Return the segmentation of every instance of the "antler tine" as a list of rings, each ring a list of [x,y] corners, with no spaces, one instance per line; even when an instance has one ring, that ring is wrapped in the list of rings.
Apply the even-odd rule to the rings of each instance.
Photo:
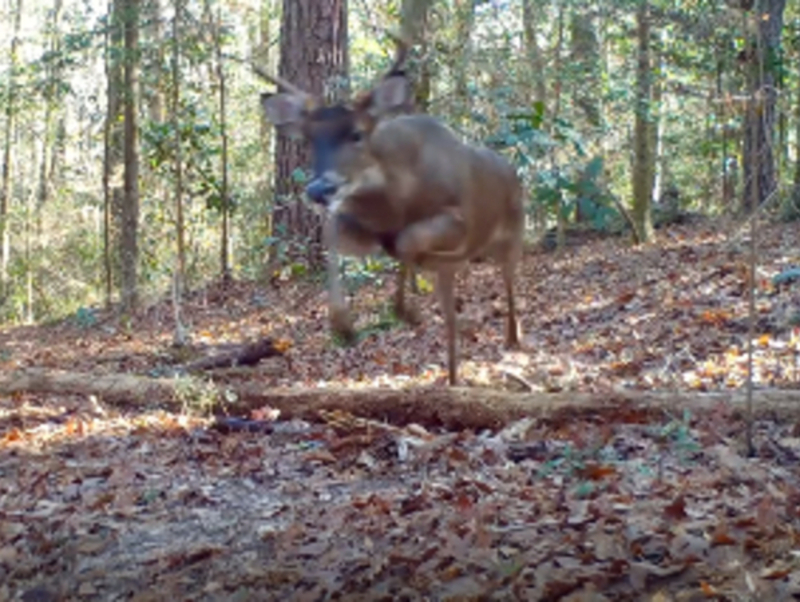
[[[388,33],[389,37],[393,39],[396,45],[395,57],[392,64],[386,73],[386,77],[390,76],[398,72],[407,58],[409,50],[409,44],[405,37],[395,32],[390,31]]]
[[[291,93],[303,96],[308,96],[309,94],[300,88],[284,79],[267,72],[251,61],[251,67],[256,74],[263,79],[264,79]]]

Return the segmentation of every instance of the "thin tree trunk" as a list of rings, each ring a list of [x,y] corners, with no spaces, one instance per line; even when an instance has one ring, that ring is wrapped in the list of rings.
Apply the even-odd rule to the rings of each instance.
[[[174,268],[172,283],[172,296],[174,319],[173,343],[180,347],[187,343],[188,333],[182,319],[182,303],[185,284],[186,268],[185,229],[183,206],[184,187],[183,180],[183,156],[181,122],[181,88],[180,65],[180,47],[181,37],[180,22],[184,15],[183,0],[175,0],[172,24],[172,38],[171,75],[172,79],[171,118],[174,140],[174,192],[176,240],[176,264]]]
[[[231,280],[230,259],[230,249],[229,245],[230,237],[230,214],[228,176],[228,140],[226,114],[226,103],[227,99],[226,82],[222,52],[220,31],[222,26],[220,8],[218,7],[216,22],[213,27],[215,32],[214,39],[216,55],[216,73],[219,89],[219,115],[221,146],[221,176],[220,195],[222,218],[222,224],[220,254],[220,264],[222,280],[225,284]],[[209,19],[211,14],[209,9]]]
[[[164,62],[164,45],[162,41],[161,0],[147,0],[144,7],[146,16],[144,20],[146,22],[145,35],[149,45],[152,49],[152,54],[147,67],[147,78],[142,87],[146,93],[148,115],[150,120],[157,123],[162,123],[165,119],[164,111],[163,74],[162,66]]]
[[[264,112],[260,110],[260,138],[264,151],[262,159],[263,165],[263,177],[258,184],[262,199],[273,199],[272,179],[274,175],[273,126],[269,122]],[[271,41],[272,0],[261,0],[261,5],[259,11],[259,20],[258,43],[256,52],[259,64],[262,64],[270,73],[275,69],[274,60],[274,54],[271,50],[272,39]],[[273,247],[269,245],[261,278],[266,281],[274,270],[274,260],[276,259]],[[271,207],[266,207],[263,216],[263,233],[262,240],[268,240],[273,234],[272,214]]]
[[[720,123],[722,128],[721,137],[721,160],[719,166],[719,171],[721,175],[722,206],[724,211],[728,211],[731,209],[734,195],[732,171],[729,158],[730,152],[730,139],[729,128],[727,122],[726,102],[716,102],[717,110],[716,120]],[[725,71],[724,50],[717,48],[719,58],[717,62],[716,87],[716,99],[723,99],[723,76]],[[709,210],[708,199],[704,203],[704,209]]]
[[[105,37],[105,71],[107,83],[107,105],[104,126],[103,205],[103,216],[104,226],[103,230],[105,285],[105,300],[107,308],[111,304],[114,285],[114,273],[113,246],[116,238],[115,232],[121,207],[119,174],[123,158],[123,137],[120,122],[121,115],[122,65],[119,54],[122,44],[121,16],[122,12],[122,0],[111,0],[108,5],[109,23]]]
[[[542,115],[543,123],[547,123],[547,88],[545,78],[545,68],[544,61],[537,37],[537,2],[533,0],[523,0],[523,28],[525,49],[528,66],[528,81],[533,83],[533,94],[534,106],[538,105]],[[543,203],[535,203],[534,208],[533,218],[535,231],[544,232],[547,226],[547,212]]]
[[[552,114],[549,120],[551,137],[555,131],[555,124],[560,116],[563,84],[562,59],[564,40],[564,31],[565,9],[560,4],[557,20],[557,38],[555,52],[554,71],[555,75]],[[559,196],[556,211],[556,245],[558,253],[563,252],[566,242],[566,232],[567,218],[563,201],[563,197]],[[557,167],[555,147],[551,147],[549,154],[551,170],[555,171]]]
[[[45,72],[46,81],[44,94],[43,141],[39,166],[38,204],[37,211],[37,235],[41,235],[41,209],[47,204],[51,185],[50,179],[53,164],[51,156],[54,143],[52,127],[53,115],[57,100],[56,83],[61,71],[48,62]],[[49,38],[47,42],[49,51],[54,54],[59,52],[60,45],[59,24],[63,0],[54,0],[53,8],[50,16],[49,29]]]
[[[634,234],[639,244],[651,241],[654,235],[652,220],[652,197],[655,172],[652,127],[652,80],[650,40],[650,18],[648,0],[643,0],[637,12],[637,38],[638,42],[636,80],[634,137],[633,194],[633,216],[636,230]]]
[[[471,104],[467,83],[468,66],[470,61],[471,47],[471,35],[473,27],[475,12],[475,0],[455,0],[453,8],[455,25],[455,43],[454,48],[458,49],[451,63],[451,67],[453,71],[456,101],[456,112],[454,120],[458,127],[463,127],[469,119]]]
[[[8,228],[8,218],[9,212],[12,175],[11,171],[12,157],[12,137],[16,119],[16,74],[18,59],[19,36],[23,6],[22,0],[17,0],[16,8],[13,17],[14,21],[12,38],[10,43],[9,56],[9,73],[8,90],[5,111],[6,120],[4,134],[2,162],[2,174],[0,184],[0,294],[4,294],[8,283],[8,270],[10,250],[10,238]]]
[[[790,196],[792,205],[786,213],[787,217],[794,218],[800,217],[800,82],[796,82],[797,87],[797,91],[796,103],[794,108],[795,128],[795,163],[793,189],[793,194]]]
[[[138,261],[139,175],[137,102],[138,70],[139,0],[123,0],[124,46],[125,50],[124,63],[124,92],[123,96],[124,114],[124,195],[122,211],[121,250],[121,268],[122,306],[127,313],[133,311],[138,303],[137,267]]]
[[[652,101],[650,111],[651,120],[649,129],[651,137],[650,148],[652,153],[653,175],[653,184],[650,198],[652,202],[661,200],[663,195],[665,173],[667,172],[664,151],[664,139],[663,135],[664,121],[663,104],[664,89],[662,77],[654,74],[651,69],[650,74],[652,85]],[[662,74],[665,70],[665,62],[661,51],[661,47],[657,45],[653,50],[654,58],[653,63],[658,64],[658,73]]]
[[[537,36],[537,24],[538,20],[537,9],[537,2],[533,0],[523,0],[523,29],[526,54],[529,65],[530,78],[534,85],[534,101],[542,104],[546,110],[547,96],[547,89],[545,75],[545,65],[542,51],[539,47]]]
[[[744,206],[753,210],[771,196],[777,187],[774,146],[777,93],[776,89],[778,64],[775,59],[780,47],[783,16],[786,0],[762,0],[756,3],[754,18],[755,37],[752,41],[748,53],[748,75],[751,97],[745,114],[744,161]]]
[[[412,78],[415,82],[413,95],[414,109],[425,114],[428,110],[430,102],[431,90],[435,66],[428,53],[430,42],[429,20],[431,15],[427,9],[420,10],[422,3],[411,0],[403,0],[401,11],[402,27],[406,36],[413,35],[416,49],[416,72]]]
[[[24,229],[23,235],[24,241],[25,287],[26,298],[24,314],[24,322],[29,325],[35,323],[34,294],[33,236],[35,229],[33,223],[38,194],[32,185],[37,177],[36,170],[37,152],[36,144],[30,140],[30,173],[25,174],[25,179],[31,182],[31,186],[27,186],[25,181],[21,182],[21,190],[31,190],[30,194],[25,194]]]
[[[183,295],[183,288],[185,283],[186,263],[185,228],[183,205],[184,188],[183,181],[183,164],[181,120],[180,42],[181,38],[180,23],[184,9],[182,0],[175,0],[175,13],[172,23],[172,84],[171,115],[174,140],[174,189],[176,246],[177,264],[175,268],[175,297],[180,300]]]

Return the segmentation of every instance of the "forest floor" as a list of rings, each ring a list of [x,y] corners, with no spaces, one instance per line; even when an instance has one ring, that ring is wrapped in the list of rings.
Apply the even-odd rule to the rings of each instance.
[[[94,395],[41,391],[0,395],[0,600],[418,600],[777,600],[800,598],[800,282],[773,279],[800,264],[798,225],[771,226],[761,234],[757,280],[754,380],[757,393],[779,391],[789,403],[779,411],[759,406],[752,429],[755,455],[747,457],[741,395],[747,376],[747,243],[742,234],[709,225],[663,229],[656,244],[633,248],[621,239],[592,240],[559,254],[527,253],[517,281],[524,347],[512,353],[502,350],[504,303],[497,270],[489,264],[476,264],[458,282],[462,382],[473,394],[560,395],[560,407],[483,429],[447,429],[424,418],[392,422],[334,408],[301,417],[268,406],[253,408],[241,423],[213,420],[201,390],[183,396],[183,406],[157,398],[130,408]],[[285,352],[253,367],[214,372],[214,382],[337,393],[375,388],[415,391],[416,401],[433,403],[445,389],[443,322],[432,294],[412,296],[425,320],[417,328],[395,322],[387,313],[394,280],[389,275],[358,290],[352,299],[362,337],[352,348],[336,345],[327,334],[325,292],[319,284],[287,277],[264,286],[244,282],[194,291],[183,309],[196,349],[269,337]],[[32,368],[83,375],[87,384],[110,375],[135,374],[162,380],[187,356],[172,347],[173,311],[168,300],[151,305],[125,324],[101,311],[82,313],[60,323],[0,331],[0,371],[7,376]],[[664,404],[634,403],[657,391]],[[598,403],[571,405],[581,395]],[[693,395],[708,402],[691,406]]]

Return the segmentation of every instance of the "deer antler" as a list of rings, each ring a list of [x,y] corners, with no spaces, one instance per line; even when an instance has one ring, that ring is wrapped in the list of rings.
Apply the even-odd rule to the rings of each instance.
[[[387,34],[395,43],[396,47],[395,52],[395,57],[393,63],[387,71],[384,77],[388,77],[396,74],[400,69],[407,58],[409,50],[409,43],[403,36],[395,32],[388,31]]]
[[[302,96],[309,96],[309,94],[300,88],[284,79],[267,72],[251,61],[250,65],[253,71],[261,78],[274,84],[288,92]]]

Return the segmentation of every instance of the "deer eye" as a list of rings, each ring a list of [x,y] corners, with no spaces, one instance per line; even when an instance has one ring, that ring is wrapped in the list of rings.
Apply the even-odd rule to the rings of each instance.
[[[355,143],[357,143],[361,141],[363,137],[361,132],[357,130],[355,130],[351,133],[350,138],[350,140]]]

